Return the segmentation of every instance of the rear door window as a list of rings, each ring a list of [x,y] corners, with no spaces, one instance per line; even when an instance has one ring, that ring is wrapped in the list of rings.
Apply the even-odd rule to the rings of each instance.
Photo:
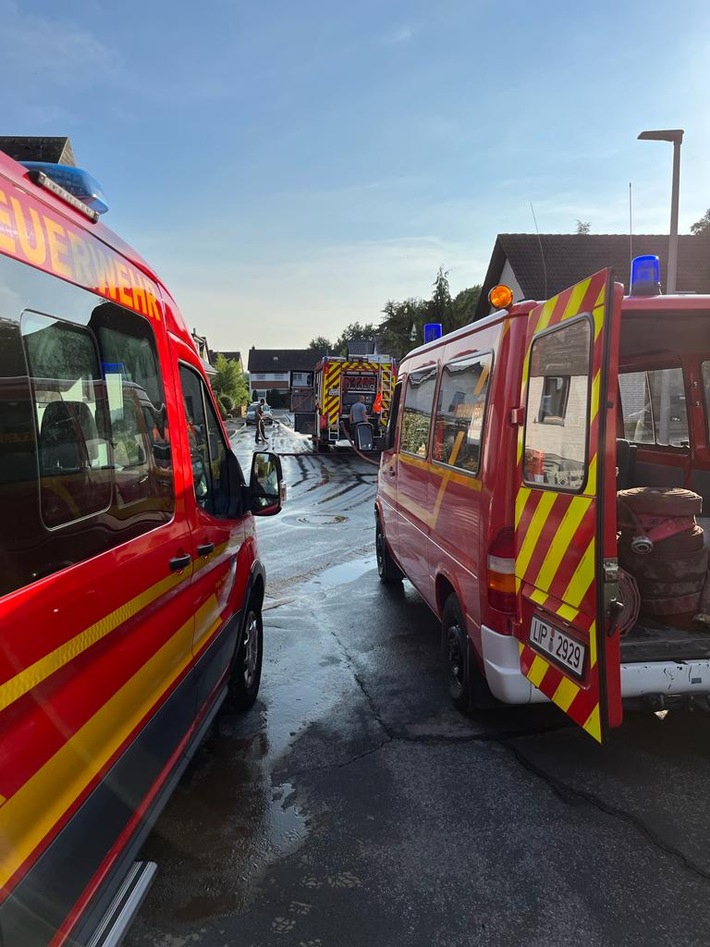
[[[553,489],[578,492],[583,489],[587,473],[590,397],[591,324],[583,317],[537,337],[531,347],[525,434],[523,479],[526,483],[543,485]]]

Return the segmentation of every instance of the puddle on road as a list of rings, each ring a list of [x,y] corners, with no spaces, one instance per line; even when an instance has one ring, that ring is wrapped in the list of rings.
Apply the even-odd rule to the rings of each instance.
[[[167,914],[194,930],[210,918],[242,912],[255,895],[270,866],[294,852],[306,839],[310,828],[307,814],[298,803],[292,783],[273,784],[272,766],[289,741],[281,731],[291,723],[282,715],[260,714],[256,708],[251,719],[225,713],[220,716],[211,735],[201,747],[178,790],[161,817],[145,847],[144,854],[158,863],[159,868],[153,892],[141,910],[145,922],[158,924]]]
[[[302,584],[299,588],[299,592],[310,593],[317,589],[331,588],[350,583],[357,580],[376,567],[376,556],[370,556],[366,558],[354,560],[340,564],[324,571],[314,578]]]

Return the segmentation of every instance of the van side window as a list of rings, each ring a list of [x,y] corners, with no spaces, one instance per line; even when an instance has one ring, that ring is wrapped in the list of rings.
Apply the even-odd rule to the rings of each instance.
[[[394,389],[391,402],[384,443],[385,451],[394,448],[396,440],[396,433],[402,389],[402,382],[397,382]]]
[[[485,354],[456,361],[444,366],[437,404],[432,459],[477,474],[480,465],[481,437],[492,364],[492,354]]]
[[[412,372],[407,378],[400,439],[400,450],[423,457],[427,455],[432,410],[436,380],[436,367],[432,366]]]
[[[586,478],[588,449],[591,331],[589,319],[584,318],[570,322],[540,336],[533,342],[530,354],[525,433],[523,478],[526,483],[545,485],[559,490],[582,491]]]
[[[101,304],[94,309],[87,328],[38,313],[25,312],[22,318],[22,333],[34,392],[35,416],[39,439],[41,511],[46,526],[53,528],[108,509],[125,521],[125,509],[139,503],[143,513],[172,512],[172,483],[169,441],[156,355],[147,321],[111,304]],[[156,456],[154,448],[157,444],[161,457]]]
[[[619,374],[619,385],[625,436],[627,440],[635,443],[664,446],[689,447],[689,433],[683,372],[680,367],[641,372],[625,372]],[[704,378],[709,377],[704,363],[703,369]]]
[[[29,290],[48,304],[59,295],[63,317],[27,310],[0,319],[0,507],[13,515],[0,518],[0,593],[10,592],[94,556],[152,530],[169,521],[175,508],[170,440],[152,327],[148,320],[82,290],[9,261],[2,261],[4,280],[17,291],[6,299],[26,298]]]
[[[203,381],[196,372],[182,364],[180,372],[188,430],[188,435],[192,465],[194,490],[197,503],[207,512],[217,516],[225,516],[230,507],[228,468],[228,457],[229,449],[224,439],[221,428]]]
[[[109,443],[106,427],[106,393],[94,337],[88,329],[40,314],[25,312],[21,321],[22,333],[32,385],[35,421],[39,440],[40,510],[45,526],[54,528],[108,509],[112,496],[110,470]]]

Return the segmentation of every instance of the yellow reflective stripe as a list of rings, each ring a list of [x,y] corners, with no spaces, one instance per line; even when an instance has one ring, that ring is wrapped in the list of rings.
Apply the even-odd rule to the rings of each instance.
[[[590,670],[596,666],[597,660],[597,655],[596,622],[592,622],[589,631],[590,666]]]
[[[579,606],[594,577],[595,560],[595,540],[593,537],[586,549],[578,566],[568,584],[563,596],[564,601],[575,607]]]
[[[516,529],[519,524],[526,504],[531,494],[531,490],[526,487],[520,487],[516,497],[515,520]]]
[[[557,609],[557,614],[564,620],[571,624],[575,621],[579,614],[579,610],[570,606],[563,602]]]
[[[548,590],[556,575],[563,558],[567,553],[576,532],[592,502],[591,498],[575,497],[567,508],[556,533],[548,549],[534,584],[540,588]]]
[[[573,317],[579,313],[582,302],[589,288],[591,280],[588,278],[575,286],[565,307],[564,312],[561,318],[561,322]]]
[[[539,589],[534,589],[530,595],[530,600],[537,604],[544,605],[548,598],[549,597],[547,593]]]
[[[430,463],[413,455],[400,454],[400,461],[402,465],[414,467],[420,470],[429,476],[437,476],[441,478],[433,508],[424,507],[414,503],[411,497],[407,497],[406,502],[407,509],[430,528],[435,526],[447,487],[451,482],[474,492],[481,492],[481,481],[471,475],[467,475],[454,469],[446,468]]]
[[[552,697],[552,701],[566,713],[580,690],[579,686],[567,678],[563,677]]]
[[[191,568],[181,575],[172,574],[141,593],[34,663],[0,686],[0,712],[6,708],[81,654],[183,581],[189,580],[192,573]]]
[[[192,660],[193,616],[77,731],[59,749],[0,809],[0,885],[4,885],[47,835],[84,790],[108,764],[139,723],[155,706]]]
[[[533,335],[535,335],[547,328],[557,302],[558,296],[552,297],[543,304],[537,322],[534,327],[533,331]]]
[[[536,655],[527,674],[528,679],[538,688],[549,667],[549,664],[542,658]]]
[[[597,298],[593,311],[593,317],[595,325],[595,341],[602,329],[606,312],[605,297],[606,287],[603,286]]]
[[[516,574],[524,576],[536,547],[542,530],[553,506],[559,494],[551,492],[545,492],[539,502],[528,528],[519,553],[516,558]]]
[[[596,741],[602,743],[601,734],[600,709],[597,703],[590,714],[587,720],[583,725],[583,729],[591,735]]]

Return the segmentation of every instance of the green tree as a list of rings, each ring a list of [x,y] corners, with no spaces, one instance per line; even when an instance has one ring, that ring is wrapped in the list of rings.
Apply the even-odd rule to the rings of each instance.
[[[224,395],[230,398],[235,406],[247,405],[249,398],[248,374],[241,372],[238,361],[228,359],[220,353],[215,362],[216,375],[212,378],[212,386],[217,396]]]
[[[412,297],[402,302],[388,301],[383,311],[384,315],[378,330],[380,351],[400,359],[408,351],[421,342],[422,337],[423,325],[427,317],[427,302],[419,298]],[[415,340],[411,339],[414,333]]]
[[[474,321],[477,307],[482,287],[478,284],[459,292],[453,300],[451,308],[451,322],[448,331],[467,325]]]
[[[690,227],[691,234],[696,235],[710,234],[710,209],[708,209],[703,216]]]
[[[379,327],[379,350],[399,358],[424,341],[424,323],[440,323],[444,334],[473,321],[481,289],[480,284],[462,290],[452,300],[448,278],[449,272],[441,266],[433,285],[433,294],[430,300],[411,298],[401,302],[389,300],[383,311],[384,315]]]
[[[591,222],[585,222],[577,219],[576,226],[576,233],[585,235],[591,233]]]
[[[427,314],[430,322],[441,323],[445,328],[450,320],[452,306],[452,302],[448,277],[449,271],[440,266],[435,280],[433,286],[434,291],[431,299],[429,302]]]
[[[310,350],[329,353],[333,350],[333,346],[327,338],[320,336],[311,340],[307,347]]]
[[[374,324],[370,323],[363,324],[356,322],[348,325],[343,331],[334,344],[334,354],[346,357],[348,349],[348,343],[352,341],[367,341],[376,339],[378,331]]]

